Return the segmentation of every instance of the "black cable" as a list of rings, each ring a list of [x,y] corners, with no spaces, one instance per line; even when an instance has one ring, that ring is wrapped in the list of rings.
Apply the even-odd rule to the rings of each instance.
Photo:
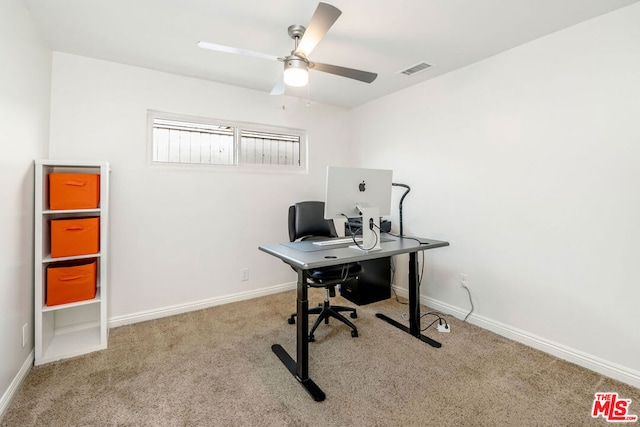
[[[444,322],[448,330],[448,323],[445,318],[443,313],[442,313],[435,311],[431,311],[426,313],[425,313],[420,316],[420,320],[424,317],[429,315],[438,317],[435,320],[426,327],[421,329],[421,331],[425,331],[426,330],[432,326],[437,322],[441,325]]]
[[[346,214],[342,213],[341,215],[345,217],[347,221],[346,222],[349,232],[354,243],[358,248],[364,251],[368,251],[374,249],[378,243],[379,238],[378,235],[380,233],[375,233],[375,231],[374,230],[374,235],[376,239],[372,247],[370,248],[364,248],[356,239],[356,234],[354,234],[352,230],[350,225],[348,216]],[[362,229],[362,224],[360,228],[356,230],[356,233],[360,230]],[[379,226],[377,228],[380,230]],[[362,221],[364,222],[364,218]],[[364,232],[363,235],[364,237]],[[364,238],[363,241],[364,243]]]
[[[437,322],[438,322],[440,318],[437,319],[430,323],[427,327],[420,329],[421,332],[423,332],[430,328],[432,326]]]
[[[360,231],[361,229],[361,227],[355,230],[357,231],[354,233],[351,227],[351,224],[347,215],[345,214],[340,214],[346,218],[346,224],[349,231],[349,237],[351,237],[355,245],[356,243],[357,245],[356,239],[356,235],[359,229]]]
[[[446,329],[448,329],[448,324],[444,318],[438,316],[438,318],[436,319],[427,326],[426,327],[421,329],[420,331],[423,332],[430,328],[431,327],[437,322],[441,325],[442,323],[442,321],[444,321],[446,326]]]
[[[406,236],[402,236],[398,234],[395,234],[390,232],[386,232],[386,234],[396,237],[400,238],[405,239],[413,240],[417,242],[421,245],[427,245],[432,244],[429,242],[423,242],[419,239],[417,238]]]
[[[448,328],[449,330],[449,325],[445,317],[446,315],[440,312],[436,311],[429,311],[431,312],[424,313],[421,315],[419,321],[421,322],[424,317],[429,316],[436,316],[436,319],[430,323],[430,324],[425,327],[420,329],[421,332],[425,331],[431,327],[437,322],[440,325],[445,324],[447,330]],[[407,320],[404,316],[404,314],[401,316],[406,320]]]

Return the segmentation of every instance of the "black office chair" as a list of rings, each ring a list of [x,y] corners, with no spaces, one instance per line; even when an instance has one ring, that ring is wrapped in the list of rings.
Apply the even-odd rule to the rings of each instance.
[[[310,342],[315,341],[314,332],[323,320],[327,325],[331,316],[350,327],[352,337],[358,337],[358,332],[356,326],[339,312],[350,312],[350,318],[357,318],[357,313],[355,308],[340,306],[330,305],[329,298],[335,296],[335,286],[349,279],[356,279],[362,273],[363,269],[359,263],[350,263],[341,265],[326,267],[309,270],[309,275],[308,285],[312,287],[323,287],[327,290],[324,302],[318,306],[309,309],[309,314],[315,314],[319,315],[311,329],[308,338]],[[333,221],[324,219],[324,202],[318,201],[307,201],[297,203],[289,208],[288,224],[290,241],[313,240],[321,240],[330,237],[337,237]],[[288,324],[295,324],[295,312],[288,320]]]

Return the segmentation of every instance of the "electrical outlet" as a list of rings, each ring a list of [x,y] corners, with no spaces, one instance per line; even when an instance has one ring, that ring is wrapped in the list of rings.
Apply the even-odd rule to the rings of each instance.
[[[28,323],[25,323],[22,328],[22,348],[23,348],[27,345],[28,339]]]
[[[249,279],[249,270],[248,268],[244,268],[242,269],[241,270],[241,281],[248,281]]]
[[[446,324],[438,324],[437,326],[437,330],[440,332],[446,333],[450,333],[451,330],[450,325]]]
[[[460,273],[460,287],[463,288],[469,288],[469,281],[468,274],[462,273]]]

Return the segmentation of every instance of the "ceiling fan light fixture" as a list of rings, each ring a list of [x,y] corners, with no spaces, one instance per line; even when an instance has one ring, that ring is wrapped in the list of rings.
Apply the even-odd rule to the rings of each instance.
[[[287,86],[298,87],[306,86],[308,83],[308,64],[304,60],[297,58],[292,58],[290,59],[286,59],[284,63],[284,82]]]

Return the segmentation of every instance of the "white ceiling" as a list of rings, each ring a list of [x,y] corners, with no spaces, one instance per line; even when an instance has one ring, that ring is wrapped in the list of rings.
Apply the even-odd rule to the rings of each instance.
[[[338,106],[353,107],[475,62],[561,29],[639,1],[632,0],[324,0],[342,10],[342,15],[310,55],[311,60],[379,73],[378,78],[370,84],[311,70],[309,89],[287,90],[287,94]],[[287,33],[288,26],[294,24],[307,25],[318,3],[314,0],[24,0],[37,26],[52,50],[210,80],[268,92],[281,77],[283,65],[279,62],[200,49],[195,44],[200,40],[285,57],[294,47]],[[397,73],[423,61],[434,66],[410,77]]]

